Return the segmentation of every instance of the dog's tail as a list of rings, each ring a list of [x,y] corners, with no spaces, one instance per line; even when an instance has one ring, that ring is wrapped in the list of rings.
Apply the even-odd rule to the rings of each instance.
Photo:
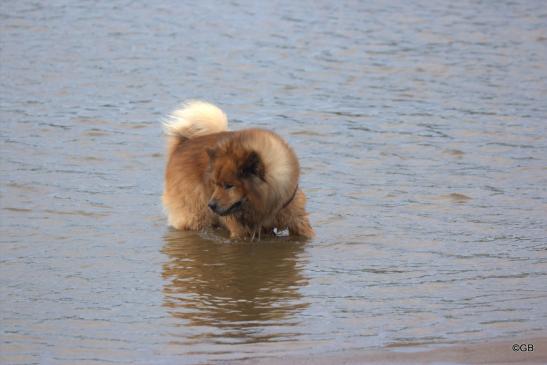
[[[210,103],[202,101],[192,100],[183,104],[177,109],[171,113],[163,123],[164,131],[168,137],[168,156],[179,143],[195,137],[225,131],[227,130],[228,121],[224,112],[216,106]]]
[[[188,139],[199,136],[220,132],[227,130],[228,121],[224,112],[213,104],[202,101],[188,101],[171,113],[163,124],[165,133],[169,136],[178,137],[184,139]]]

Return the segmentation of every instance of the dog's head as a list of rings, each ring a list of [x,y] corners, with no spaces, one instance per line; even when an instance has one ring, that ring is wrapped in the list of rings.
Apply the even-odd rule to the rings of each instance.
[[[239,213],[249,204],[252,199],[251,194],[255,190],[256,184],[263,182],[265,174],[264,165],[260,157],[257,152],[237,148],[212,149],[208,149],[210,174],[211,184],[214,190],[208,203],[209,208],[215,213],[222,216]]]

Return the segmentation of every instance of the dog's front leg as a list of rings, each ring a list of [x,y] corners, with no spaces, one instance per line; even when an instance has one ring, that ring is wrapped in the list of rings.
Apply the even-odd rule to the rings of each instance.
[[[235,239],[243,239],[247,237],[249,233],[247,229],[243,226],[234,218],[229,216],[230,217],[224,217],[222,218],[222,222],[226,228],[227,228],[230,233],[230,238]]]

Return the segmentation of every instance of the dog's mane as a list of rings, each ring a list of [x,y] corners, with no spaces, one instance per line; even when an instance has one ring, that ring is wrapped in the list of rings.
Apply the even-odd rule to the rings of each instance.
[[[265,180],[272,186],[276,186],[281,194],[280,198],[283,200],[290,197],[294,189],[299,177],[299,164],[294,152],[285,141],[281,139],[278,135],[270,131],[258,129],[250,129],[242,133],[242,142],[243,146],[250,150],[257,152],[261,160],[265,167]]]
[[[268,186],[271,194],[271,204],[274,205],[282,204],[278,208],[286,201],[290,199],[298,183],[299,175],[299,165],[297,157],[291,148],[283,139],[273,132],[262,129],[248,129],[235,132],[220,142],[218,146],[220,150],[228,151],[233,146],[240,146],[248,153],[253,152],[257,153],[264,167],[265,173],[263,179]]]

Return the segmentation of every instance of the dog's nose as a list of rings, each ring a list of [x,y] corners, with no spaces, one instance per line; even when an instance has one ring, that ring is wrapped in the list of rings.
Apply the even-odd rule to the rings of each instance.
[[[211,201],[208,203],[208,207],[214,212],[216,212],[218,206],[216,201]]]

